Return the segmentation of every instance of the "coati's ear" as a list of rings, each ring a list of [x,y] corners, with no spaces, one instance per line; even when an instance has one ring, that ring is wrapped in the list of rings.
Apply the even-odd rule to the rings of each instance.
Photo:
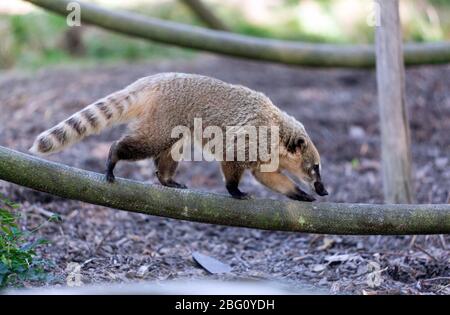
[[[306,144],[306,142],[305,138],[301,137],[298,137],[294,139],[290,139],[286,144],[286,148],[288,151],[289,152],[293,154],[296,153],[297,150],[301,151],[305,148]]]
[[[299,137],[297,141],[297,148],[301,151],[302,151],[306,148],[307,144],[306,139],[302,137]]]

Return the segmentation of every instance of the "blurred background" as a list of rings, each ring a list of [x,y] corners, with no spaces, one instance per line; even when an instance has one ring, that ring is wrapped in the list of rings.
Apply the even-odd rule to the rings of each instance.
[[[119,61],[159,58],[188,58],[194,55],[193,51],[149,42],[116,34],[91,26],[85,25],[81,28],[68,28],[65,18],[46,12],[20,0],[0,1],[0,70],[15,68],[30,70],[62,63],[70,65],[112,63]],[[374,32],[367,22],[372,10],[372,0],[229,0],[225,1],[213,0],[203,0],[213,11],[232,31],[250,35],[313,42],[342,43],[373,43]],[[400,2],[405,41],[429,41],[450,40],[450,0],[404,0]],[[202,23],[182,1],[174,0],[86,0],[106,7],[124,9],[163,19],[202,26]]]

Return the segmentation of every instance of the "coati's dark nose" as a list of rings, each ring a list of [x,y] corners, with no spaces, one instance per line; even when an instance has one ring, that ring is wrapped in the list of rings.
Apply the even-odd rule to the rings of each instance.
[[[322,183],[317,181],[317,182],[314,183],[314,187],[317,194],[321,196],[325,196],[329,194],[328,193],[323,184]]]

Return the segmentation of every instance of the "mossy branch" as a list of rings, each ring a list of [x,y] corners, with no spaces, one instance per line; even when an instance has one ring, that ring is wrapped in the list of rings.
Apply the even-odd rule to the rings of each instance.
[[[450,205],[391,205],[328,203],[310,203],[264,199],[248,200],[238,200],[222,195],[169,188],[156,185],[151,185],[119,178],[112,184],[106,182],[103,175],[47,161],[0,146],[0,179],[61,197],[68,198],[127,211],[198,222],[272,230],[333,234],[439,234],[450,233]]]
[[[252,59],[307,66],[324,67],[373,67],[375,63],[375,54],[373,45],[348,45],[314,44],[272,39],[267,39],[202,28],[148,17],[128,12],[121,12],[105,9],[93,4],[70,0],[25,0],[41,7],[65,16],[69,13],[67,9],[68,3],[77,2],[81,4],[81,18],[82,22],[99,26],[112,31],[158,42],[234,56]],[[405,62],[408,65],[450,63],[450,42],[438,42],[436,43],[416,43],[406,44],[404,48]]]

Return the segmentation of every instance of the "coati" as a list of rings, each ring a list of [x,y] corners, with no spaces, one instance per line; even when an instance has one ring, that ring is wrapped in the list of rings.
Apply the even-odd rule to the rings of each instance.
[[[275,106],[266,95],[243,86],[229,84],[214,78],[199,75],[178,73],[163,73],[139,79],[127,87],[111,94],[91,104],[37,137],[30,151],[35,154],[44,155],[57,152],[89,135],[99,133],[104,129],[120,123],[129,123],[129,131],[111,146],[107,161],[106,179],[110,182],[114,181],[113,169],[120,160],[137,160],[153,158],[157,170],[156,175],[162,185],[178,188],[186,188],[173,179],[178,162],[173,159],[170,152],[177,139],[171,138],[171,132],[174,127],[179,125],[193,128],[194,118],[202,117],[203,127],[216,126],[223,128],[230,126],[279,126],[279,161],[278,168],[272,172],[261,172],[262,161],[222,161],[221,166],[225,180],[226,188],[233,198],[245,199],[249,196],[238,188],[241,177],[246,169],[250,169],[255,178],[265,186],[292,199],[303,201],[312,201],[316,199],[301,189],[286,175],[281,172],[286,171],[308,184],[321,196],[328,194],[322,183],[320,157],[318,152],[302,124]]]

